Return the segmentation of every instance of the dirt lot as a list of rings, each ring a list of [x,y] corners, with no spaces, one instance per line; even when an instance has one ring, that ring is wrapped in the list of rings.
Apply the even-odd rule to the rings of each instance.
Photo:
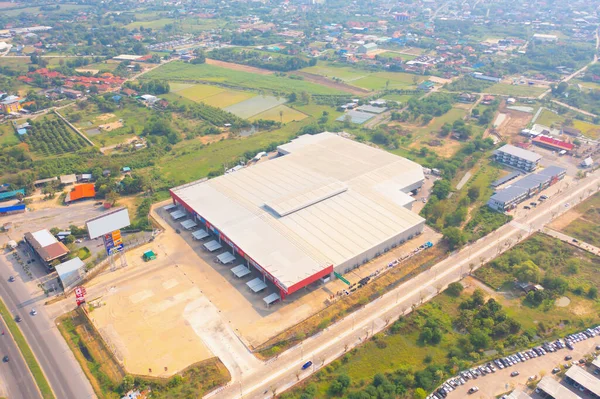
[[[110,113],[105,113],[107,114],[102,114],[96,117],[95,119],[99,121],[105,121],[116,117],[114,114]]]
[[[185,274],[161,252],[158,259],[153,261],[153,266],[161,265],[158,269],[142,277],[121,281],[95,298],[104,305],[91,312],[92,320],[108,345],[131,374],[169,376],[196,362],[209,358],[213,356],[191,326],[192,321],[182,317],[186,308],[202,297],[201,290],[190,281],[195,277]],[[143,251],[150,248],[143,247],[126,254],[129,267],[142,266],[141,256]],[[113,278],[113,273],[99,278],[95,283],[102,282],[103,278]]]
[[[120,121],[110,123],[97,126],[102,130],[106,131],[110,131],[123,127],[123,123]]]
[[[496,130],[501,137],[506,138],[506,142],[513,143],[523,142],[525,139],[519,136],[520,131],[526,127],[533,117],[533,114],[509,109],[506,108],[504,102],[499,109],[501,113],[506,115],[504,119],[496,129]]]
[[[245,65],[227,62],[206,58],[206,64],[213,65],[229,69],[234,70],[253,73],[263,75],[269,75],[275,73],[269,70]]]

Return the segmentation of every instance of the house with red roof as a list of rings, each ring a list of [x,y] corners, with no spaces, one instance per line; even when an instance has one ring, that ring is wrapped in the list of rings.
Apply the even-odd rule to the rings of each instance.
[[[549,136],[541,135],[536,137],[532,141],[535,145],[552,150],[557,151],[563,151],[561,150],[569,151],[573,151],[574,145],[565,141],[561,140]]]

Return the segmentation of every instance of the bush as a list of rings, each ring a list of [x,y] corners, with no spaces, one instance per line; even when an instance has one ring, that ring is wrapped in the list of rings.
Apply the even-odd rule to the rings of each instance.
[[[459,297],[464,289],[463,285],[459,282],[452,282],[448,287],[445,292],[446,294],[455,297]]]

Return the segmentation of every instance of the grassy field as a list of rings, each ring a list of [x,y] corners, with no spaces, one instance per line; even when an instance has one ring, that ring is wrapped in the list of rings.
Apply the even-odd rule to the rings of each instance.
[[[267,75],[260,75],[247,72],[228,69],[206,64],[196,65],[175,61],[157,68],[143,76],[143,79],[162,79],[170,81],[208,83],[219,83],[227,86],[244,88],[268,92],[279,92],[286,93],[295,92],[299,93],[303,91],[313,94],[343,94],[340,91],[308,82],[283,76]]]
[[[579,215],[576,219],[572,220],[567,226],[561,229],[565,233],[580,240],[596,246],[600,247],[600,194],[595,194],[589,199],[578,205],[571,211]]]
[[[303,72],[305,72],[327,77],[340,79],[346,82],[348,82],[359,79],[370,74],[372,72],[365,71],[348,66],[333,63],[321,62],[315,66],[302,69]]]
[[[105,70],[106,71],[113,71],[119,66],[120,62],[114,61],[109,61],[111,60],[97,63],[90,64],[86,66],[83,66],[77,69],[85,70],[90,69],[95,69],[101,71]]]
[[[398,72],[378,72],[352,82],[353,85],[367,89],[376,90],[382,90],[387,88],[392,89],[405,89],[409,90],[415,88],[415,77],[418,83],[425,79],[416,75]]]
[[[563,123],[565,118],[547,109],[543,109],[535,123],[551,127],[554,125],[559,126]]]
[[[233,105],[224,109],[242,118],[249,118],[261,113],[265,112],[286,102],[285,98],[269,96],[263,96],[261,95]]]
[[[403,54],[392,51],[386,51],[386,52],[378,54],[377,53],[377,57],[382,58],[391,59],[395,59],[399,58],[403,60],[404,62],[412,60],[416,58],[417,56],[415,55]]]
[[[48,11],[40,11],[40,7],[28,7],[24,8],[18,8],[7,10],[2,10],[3,15],[9,17],[15,17],[22,13],[37,14],[44,13],[48,13]],[[78,10],[81,9],[81,10],[91,7],[87,5],[64,4],[60,4],[60,8],[59,12],[62,11]]]
[[[289,140],[292,135],[313,118],[307,118],[299,122],[291,122],[277,130],[263,132],[246,137],[220,141],[206,146],[199,141],[185,141],[177,144],[174,150],[162,159],[159,167],[162,175],[176,185],[199,179],[206,176],[209,172],[222,170],[225,163],[230,164],[234,162],[247,151],[257,153],[273,142],[284,142]]]
[[[288,107],[284,105],[279,105],[259,114],[253,116],[250,120],[256,120],[260,119],[269,120],[273,120],[279,122],[286,123],[294,121],[299,121],[304,119],[308,117],[307,115],[297,110]]]
[[[536,97],[543,93],[546,89],[545,88],[537,87],[526,85],[515,85],[503,83],[497,83],[486,89],[486,92],[493,94],[502,95],[517,96]]]
[[[151,28],[155,30],[158,30],[162,28],[166,25],[176,23],[176,20],[171,18],[159,18],[159,19],[139,21],[132,22],[124,27],[131,30],[142,27],[146,29]]]
[[[32,374],[37,385],[41,392],[44,399],[54,399],[55,397],[49,384],[39,364],[21,331],[14,320],[14,316],[11,314],[2,300],[0,300],[0,315],[2,317],[15,341],[28,367]]]
[[[20,143],[16,133],[11,125],[7,123],[0,125],[0,148],[15,145]]]

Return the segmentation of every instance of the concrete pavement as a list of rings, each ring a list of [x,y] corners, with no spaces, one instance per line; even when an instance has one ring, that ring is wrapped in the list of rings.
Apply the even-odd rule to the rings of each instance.
[[[3,382],[3,388],[1,394],[11,399],[42,399],[41,395],[16,343],[10,334],[4,320],[0,319],[0,328],[4,333],[0,338],[0,357],[9,356],[9,361],[0,363],[0,375]]]
[[[274,392],[280,393],[306,378],[353,347],[361,344],[364,340],[383,329],[402,314],[407,314],[413,306],[417,306],[434,297],[451,283],[464,277],[471,267],[475,269],[507,250],[520,239],[524,239],[538,230],[572,206],[596,192],[600,177],[596,172],[575,184],[568,190],[554,196],[543,205],[518,219],[518,226],[512,223],[503,226],[494,233],[453,254],[427,271],[393,290],[300,344],[283,353],[279,357],[266,362],[260,367],[238,380],[234,380],[225,387],[209,394],[205,397],[230,398],[262,398],[271,397]],[[313,367],[303,371],[299,368],[308,360],[313,361]],[[529,229],[522,229],[519,225],[525,225]]]
[[[543,231],[548,235],[559,239],[567,243],[579,248],[596,255],[600,254],[600,248],[587,243],[576,239],[568,235],[558,231],[546,227]]]

